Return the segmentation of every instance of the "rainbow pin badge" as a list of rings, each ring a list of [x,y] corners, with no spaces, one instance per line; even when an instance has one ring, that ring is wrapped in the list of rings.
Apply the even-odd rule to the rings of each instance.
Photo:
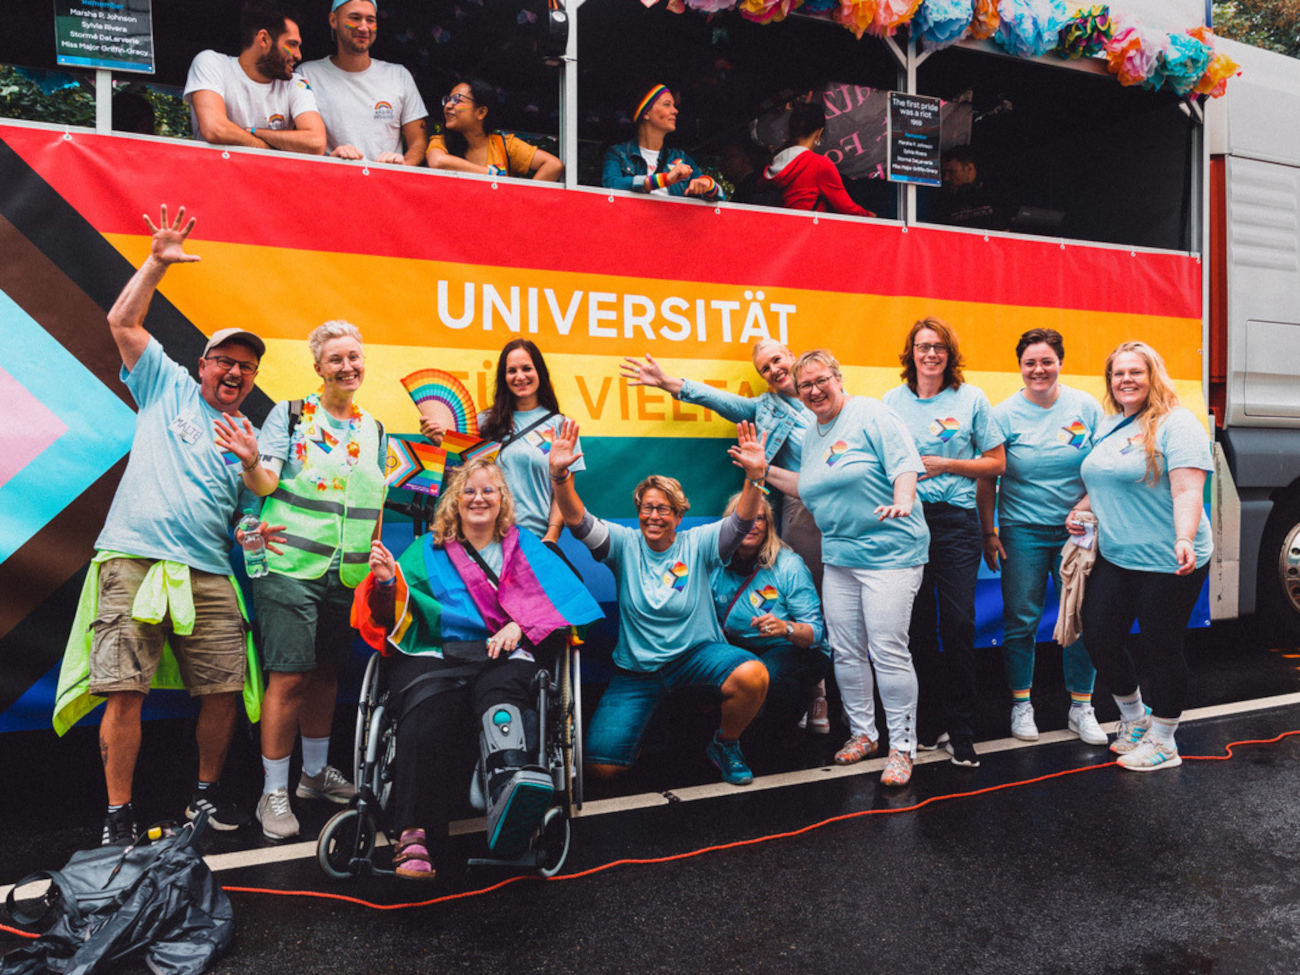
[[[1077,417],[1072,423],[1061,428],[1058,434],[1058,441],[1081,450],[1085,445],[1089,429]]]
[[[1139,448],[1143,447],[1144,443],[1144,434],[1138,433],[1129,437],[1120,451],[1120,455],[1126,455]]]
[[[779,592],[774,585],[769,584],[750,592],[749,600],[755,611],[761,613],[765,613],[772,607],[779,596]]]
[[[950,441],[960,428],[960,422],[954,417],[937,418],[929,425],[929,432],[943,443]]]
[[[533,446],[537,448],[542,454],[548,454],[554,441],[555,431],[549,428],[534,431],[528,434],[525,439]]]
[[[835,442],[828,448],[824,458],[825,462],[828,467],[833,466],[844,454],[848,448],[848,444],[844,441],[840,440]]]
[[[676,591],[683,590],[690,572],[686,563],[679,561],[674,563],[672,567],[663,573],[662,578],[664,585]]]

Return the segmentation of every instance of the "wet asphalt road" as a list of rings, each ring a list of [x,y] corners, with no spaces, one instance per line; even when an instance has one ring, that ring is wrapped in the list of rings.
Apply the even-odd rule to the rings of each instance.
[[[1231,741],[1270,738],[1300,728],[1300,702],[1189,721],[1178,733],[1184,766],[1149,775],[1119,772],[1106,751],[1045,734],[1064,725],[1066,702],[1057,661],[1043,647],[1034,695],[1044,744],[1010,747],[997,651],[981,655],[983,764],[972,771],[941,761],[920,765],[906,790],[881,790],[877,774],[820,773],[842,731],[789,743],[755,742],[752,757],[759,773],[809,769],[797,784],[692,794],[715,777],[698,749],[709,718],[688,708],[671,716],[658,747],[617,789],[597,795],[574,825],[574,846],[561,877],[546,883],[530,877],[478,894],[510,874],[482,869],[420,885],[377,879],[329,882],[309,858],[219,871],[224,886],[347,895],[381,906],[467,893],[429,906],[391,910],[280,893],[234,893],[236,944],[215,972],[628,972],[693,970],[727,972],[1294,972],[1300,969],[1300,735],[1238,748],[1231,761],[1210,761]],[[59,740],[40,732],[5,737],[0,770],[9,786],[0,799],[5,849],[0,854],[0,885],[32,870],[61,864],[76,847],[94,842],[103,799],[91,728]],[[1192,635],[1192,708],[1204,708],[1300,692],[1300,660],[1262,642],[1243,624]],[[191,758],[185,721],[150,725],[141,766],[154,772],[138,796],[148,815],[173,815],[184,803]],[[246,735],[235,744],[228,779],[251,798],[258,792],[256,751]],[[271,848],[251,829],[248,835],[211,837],[211,852]],[[315,830],[331,811],[302,804],[305,834]],[[626,859],[673,857],[716,845],[724,848],[658,863],[605,866]],[[641,808],[607,811],[624,796],[649,796]],[[458,840],[468,854],[481,845],[481,832]],[[1099,718],[1113,721],[1115,708],[1098,700]],[[795,835],[769,839],[836,817],[846,817]],[[0,951],[21,941],[0,933]]]

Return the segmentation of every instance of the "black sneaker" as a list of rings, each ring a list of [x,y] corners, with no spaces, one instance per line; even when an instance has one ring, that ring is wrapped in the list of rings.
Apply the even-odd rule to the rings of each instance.
[[[944,747],[951,757],[951,763],[968,767],[979,767],[980,760],[975,750],[972,739],[968,738],[952,738]]]
[[[108,813],[104,821],[101,839],[101,845],[129,845],[135,842],[140,832],[139,827],[135,819],[132,805],[128,802],[121,809]]]
[[[194,821],[202,811],[208,814],[208,826],[218,831],[233,831],[249,825],[251,820],[248,814],[232,800],[228,798],[218,786],[214,785],[204,790],[195,789],[185,812],[186,820]]]

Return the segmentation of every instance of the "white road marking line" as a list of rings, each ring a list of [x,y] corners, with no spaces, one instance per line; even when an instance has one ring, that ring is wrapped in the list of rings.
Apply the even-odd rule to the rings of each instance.
[[[690,801],[748,794],[836,778],[874,773],[883,768],[887,757],[879,757],[848,766],[829,766],[759,777],[748,787],[734,787],[721,782],[670,790],[670,794],[652,793],[618,797],[586,803],[578,814],[578,819],[667,805],[674,801]],[[214,873],[275,863],[315,858],[316,841],[302,842],[210,855],[205,860]],[[1183,712],[1182,724],[1300,704],[1300,692],[1211,706]],[[1036,743],[1009,738],[978,742],[980,755],[1037,747],[1065,741],[1078,741],[1077,737],[1065,730],[1042,733]],[[452,836],[484,831],[483,818],[472,818],[453,822],[450,828]],[[941,750],[918,753],[916,766],[948,761],[947,753]],[[39,897],[47,884],[40,882],[22,888],[26,897]],[[1102,746],[1095,746],[1098,761],[1111,761],[1111,753]],[[7,896],[13,884],[0,887],[0,901]],[[1115,730],[1115,723],[1102,725],[1109,734]],[[384,836],[376,845],[389,845],[389,840]]]

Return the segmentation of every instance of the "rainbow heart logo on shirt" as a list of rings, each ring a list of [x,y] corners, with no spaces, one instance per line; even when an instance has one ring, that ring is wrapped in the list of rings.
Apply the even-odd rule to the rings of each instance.
[[[844,441],[840,440],[835,442],[828,448],[824,458],[827,466],[833,466],[841,458],[848,448],[848,444]]]
[[[942,442],[947,443],[960,430],[960,422],[954,417],[937,418],[929,425],[929,432]]]
[[[526,439],[541,452],[544,454],[548,454],[553,443],[555,432],[553,429],[546,429],[530,433]]]
[[[1077,418],[1068,425],[1062,427],[1058,433],[1058,441],[1081,450],[1085,445],[1089,429]]]
[[[749,600],[755,611],[762,613],[768,612],[779,597],[779,592],[775,586],[769,584],[753,591],[749,595]]]
[[[1138,433],[1127,439],[1124,446],[1119,451],[1121,455],[1126,455],[1144,446],[1144,434]]]
[[[664,584],[675,591],[683,591],[689,575],[689,568],[685,563],[678,561],[671,568],[664,572],[661,578]]]

